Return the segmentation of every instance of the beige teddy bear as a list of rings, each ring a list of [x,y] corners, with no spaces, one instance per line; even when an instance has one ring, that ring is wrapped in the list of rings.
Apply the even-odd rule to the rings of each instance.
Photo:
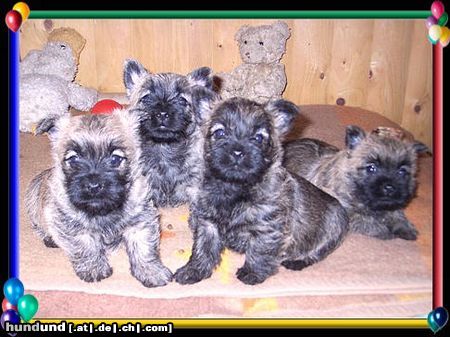
[[[24,58],[20,64],[19,114],[19,130],[25,132],[32,132],[37,123],[42,119],[51,115],[59,116],[68,112],[70,106],[82,111],[87,111],[97,102],[98,94],[96,90],[83,87],[74,82],[78,67],[79,57],[86,41],[76,30],[69,28],[59,28],[54,30],[49,34],[48,39],[42,50],[31,50]]]
[[[234,39],[238,42],[241,58],[244,63],[240,65],[229,73],[220,73],[216,75],[222,80],[221,86],[221,96],[225,99],[236,96],[244,97],[262,103],[268,102],[268,100],[281,98],[283,92],[286,86],[286,77],[284,65],[279,62],[286,50],[286,42],[290,35],[290,31],[288,25],[284,22],[278,21],[270,25],[252,26],[244,25],[237,32]]]

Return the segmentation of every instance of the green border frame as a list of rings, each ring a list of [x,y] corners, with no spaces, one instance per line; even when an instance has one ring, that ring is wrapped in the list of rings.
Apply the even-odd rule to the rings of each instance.
[[[31,11],[29,18],[33,19],[62,18],[67,19],[90,18],[113,19],[125,19],[132,18],[137,19],[156,18],[179,19],[183,18],[188,19],[240,19],[265,18],[269,19],[280,18],[296,18],[325,19],[329,18],[340,19],[372,19],[376,18],[403,19],[424,19],[431,15],[431,11],[427,10],[419,11],[363,11],[359,10],[353,11],[305,11],[291,10],[269,11],[230,11],[232,10],[214,11],[208,10],[202,11],[198,10],[190,11],[169,10],[155,11],[91,11],[37,11]]]

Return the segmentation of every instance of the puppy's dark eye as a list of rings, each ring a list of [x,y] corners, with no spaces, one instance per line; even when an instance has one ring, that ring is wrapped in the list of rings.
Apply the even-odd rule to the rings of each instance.
[[[263,142],[264,138],[264,136],[263,135],[258,133],[259,134],[257,134],[251,139],[253,140],[259,144],[261,144]]]
[[[119,167],[122,162],[125,158],[121,156],[113,154],[110,158],[110,159],[109,163],[111,167],[115,168]]]
[[[397,170],[397,174],[398,176],[403,177],[407,175],[408,173],[408,172],[405,168],[401,168]]]
[[[247,44],[247,42],[248,41],[244,40],[244,44]]]
[[[259,45],[263,46],[264,44],[264,42],[263,41],[259,41]]]
[[[66,48],[66,46],[62,44],[61,43],[60,48],[63,50],[67,49]]]
[[[150,99],[150,94],[147,94],[145,95],[139,99],[140,102],[144,102],[144,103],[149,101]]]
[[[181,104],[183,106],[188,106],[189,102],[183,97],[179,97],[178,100],[179,104]]]
[[[371,163],[366,166],[366,171],[371,174],[376,173],[378,169],[378,168],[375,164]]]
[[[216,139],[220,139],[225,137],[225,130],[223,129],[217,129],[217,130],[213,132],[213,137]]]
[[[66,156],[64,160],[67,165],[71,166],[75,164],[79,161],[80,158],[79,155],[75,154],[72,154],[68,153],[70,154]]]

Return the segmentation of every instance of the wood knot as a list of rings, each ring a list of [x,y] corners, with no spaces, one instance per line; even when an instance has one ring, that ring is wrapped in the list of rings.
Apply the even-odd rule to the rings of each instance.
[[[325,76],[326,75],[322,72],[321,72],[319,77],[320,77],[321,80],[323,80]]]
[[[371,79],[373,78],[373,71],[371,70],[369,70],[368,78]]]
[[[43,24],[44,28],[47,32],[51,32],[53,30],[54,24],[52,20],[48,19],[44,20]]]
[[[414,110],[416,113],[420,113],[421,109],[421,105],[417,104],[414,106]]]
[[[336,104],[340,106],[346,105],[345,104],[345,99],[341,97],[340,97],[336,100]]]

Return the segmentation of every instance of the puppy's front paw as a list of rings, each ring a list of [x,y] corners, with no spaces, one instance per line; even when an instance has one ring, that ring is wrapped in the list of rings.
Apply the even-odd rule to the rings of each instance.
[[[246,266],[242,266],[244,267],[239,268],[236,273],[237,278],[242,282],[246,284],[253,285],[261,283],[269,276],[258,274]]]
[[[78,277],[82,280],[86,282],[97,282],[107,278],[111,276],[113,272],[113,269],[107,264],[105,265],[100,265],[90,269],[80,268],[75,268],[75,271]]]
[[[188,263],[184,266],[178,269],[174,275],[175,281],[181,284],[193,284],[198,282],[206,278],[210,277],[212,273],[209,273],[203,272],[199,269],[194,267]]]
[[[156,287],[163,286],[167,284],[171,281],[173,276],[171,271],[166,267],[160,263],[155,264],[150,266],[140,268],[136,268],[132,269],[132,275],[142,283],[146,287]]]

